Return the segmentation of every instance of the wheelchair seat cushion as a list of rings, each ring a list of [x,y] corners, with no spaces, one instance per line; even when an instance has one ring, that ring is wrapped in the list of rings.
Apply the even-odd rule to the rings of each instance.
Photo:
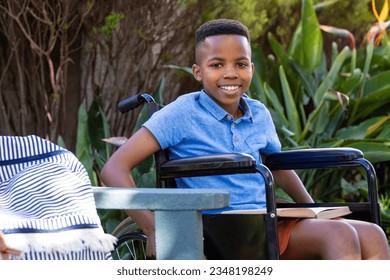
[[[50,142],[36,136],[19,137],[9,136],[0,136],[0,231],[3,235],[3,239],[7,247],[23,252],[20,256],[10,255],[10,259],[109,259],[116,239],[112,236],[104,233],[96,209],[91,185],[86,171],[83,166],[72,153]]]

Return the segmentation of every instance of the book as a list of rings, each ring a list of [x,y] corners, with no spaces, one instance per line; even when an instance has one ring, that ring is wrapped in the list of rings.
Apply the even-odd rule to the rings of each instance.
[[[330,219],[347,215],[351,213],[349,206],[337,206],[335,207],[304,207],[282,208],[277,208],[277,217],[303,218]],[[248,210],[231,210],[222,212],[221,214],[265,214],[267,209],[250,209]]]

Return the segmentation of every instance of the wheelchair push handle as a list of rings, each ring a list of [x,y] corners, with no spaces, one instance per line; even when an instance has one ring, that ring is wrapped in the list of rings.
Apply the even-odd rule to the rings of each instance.
[[[136,108],[145,103],[155,103],[155,101],[152,96],[148,95],[150,94],[139,93],[124,100],[118,103],[118,109],[121,113],[125,113]]]

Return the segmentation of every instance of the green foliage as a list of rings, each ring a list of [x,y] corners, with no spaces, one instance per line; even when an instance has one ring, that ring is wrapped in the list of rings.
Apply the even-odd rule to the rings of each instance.
[[[256,39],[266,32],[270,19],[274,14],[278,14],[278,6],[282,5],[290,7],[288,3],[298,1],[296,0],[291,0],[275,1],[282,3],[280,4],[274,5],[275,0],[254,1],[238,0],[216,0],[212,1],[192,0],[183,0],[184,4],[188,6],[191,5],[199,5],[203,7],[202,21],[204,22],[216,18],[229,18],[238,20],[245,24],[251,31],[251,35],[253,39]],[[276,18],[272,18],[273,23]]]
[[[88,112],[83,104],[79,107],[78,122],[77,140],[76,147],[76,157],[79,159],[86,169],[89,175],[92,185],[97,186],[101,184],[99,177],[99,172],[110,155],[111,153],[111,146],[103,142],[101,139],[108,138],[109,134],[108,122],[101,105],[100,101],[96,98],[91,105]]]
[[[335,1],[314,1],[316,4],[318,19],[321,24],[338,27],[342,27],[347,29],[353,33],[359,46],[363,46],[364,37],[375,20],[371,10],[371,0],[337,0]],[[322,3],[330,3],[326,6],[321,6]]]
[[[93,27],[93,32],[97,34],[101,34],[103,35],[105,39],[109,39],[111,36],[113,31],[117,29],[119,27],[120,21],[124,19],[125,15],[122,13],[111,12],[111,14],[105,17],[105,22],[103,26],[97,27]]]
[[[381,220],[382,226],[384,229],[388,237],[389,235],[390,237],[390,195],[387,193],[379,195],[379,199],[381,207]],[[388,239],[389,245],[390,247],[390,239]]]
[[[88,115],[84,105],[79,106],[78,119],[78,126],[77,137],[76,152],[76,156],[84,166],[87,171],[92,184],[97,186],[97,177],[94,171],[93,166],[94,166],[92,153],[92,148],[89,141],[88,128]]]
[[[296,28],[300,21],[300,15],[301,0],[265,0],[257,1],[235,0],[216,0],[212,1],[190,0],[183,0],[184,5],[200,5],[203,7],[202,22],[216,18],[229,18],[236,19],[247,25],[250,30],[253,43],[263,42],[263,38],[266,38],[266,34],[271,33],[279,40],[283,47],[287,47],[292,42],[292,30]],[[353,32],[359,45],[362,45],[366,33],[375,20],[370,9],[372,0],[312,0],[319,24],[324,24],[332,26],[341,26]]]
[[[301,47],[300,49],[302,53],[299,57],[303,57],[303,61],[302,65],[310,71],[312,71],[320,64],[322,52],[322,37],[321,32],[317,18],[312,1],[308,0],[302,0],[301,17],[301,21],[298,30],[300,30],[301,34],[299,37],[301,37],[300,43]]]

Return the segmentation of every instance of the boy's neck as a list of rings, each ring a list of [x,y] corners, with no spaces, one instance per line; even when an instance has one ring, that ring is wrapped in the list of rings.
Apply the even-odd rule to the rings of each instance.
[[[239,105],[238,107],[235,114],[233,114],[234,120],[236,120],[242,117],[243,117],[244,114]]]

